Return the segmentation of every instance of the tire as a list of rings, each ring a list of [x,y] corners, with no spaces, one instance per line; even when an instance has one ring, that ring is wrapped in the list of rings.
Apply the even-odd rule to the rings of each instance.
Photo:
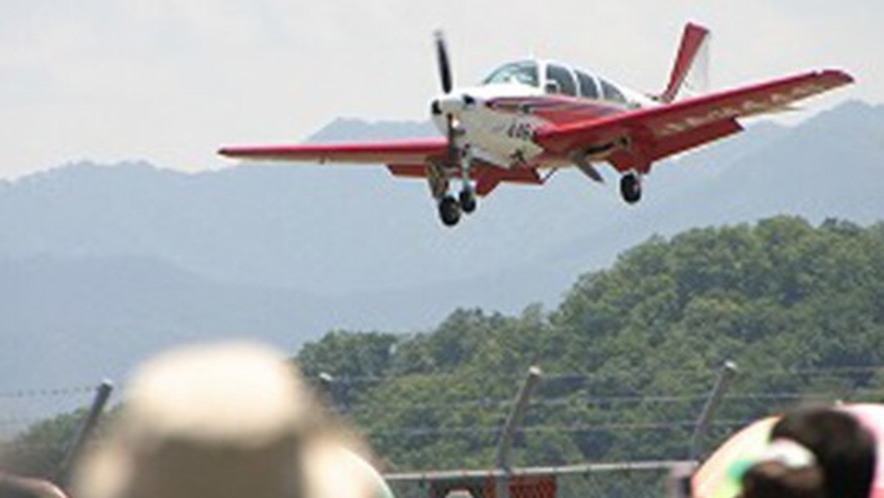
[[[453,226],[457,224],[460,218],[461,211],[461,207],[457,200],[452,196],[449,195],[444,197],[439,203],[439,214],[441,220],[445,226]]]
[[[620,187],[622,197],[624,201],[630,204],[636,204],[641,198],[642,191],[641,182],[638,176],[634,173],[630,173],[625,175],[621,178]]]
[[[461,210],[465,213],[469,214],[475,211],[477,207],[477,201],[476,196],[474,191],[470,189],[463,189],[459,194],[459,203]]]

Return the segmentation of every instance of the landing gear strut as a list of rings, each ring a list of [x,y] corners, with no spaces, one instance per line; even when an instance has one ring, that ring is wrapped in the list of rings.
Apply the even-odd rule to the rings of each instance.
[[[433,195],[437,201],[440,219],[447,226],[455,226],[459,221],[462,213],[470,214],[477,209],[477,199],[475,191],[470,181],[470,169],[472,165],[473,157],[471,147],[467,144],[458,150],[459,154],[459,166],[461,180],[463,185],[457,196],[448,193],[449,189],[449,178],[444,168],[438,164],[430,164],[428,177]]]
[[[460,168],[462,184],[463,185],[458,197],[460,206],[463,212],[469,214],[475,211],[477,204],[475,192],[470,181],[470,171],[472,167],[473,159],[473,152],[470,144],[465,144],[461,151],[461,161]]]
[[[628,173],[623,175],[620,182],[620,188],[622,197],[624,201],[630,204],[636,204],[641,198],[642,189],[640,176],[635,173]]]

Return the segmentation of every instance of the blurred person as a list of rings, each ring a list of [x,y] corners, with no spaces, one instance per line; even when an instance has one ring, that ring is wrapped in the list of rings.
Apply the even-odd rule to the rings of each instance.
[[[164,353],[143,365],[136,373],[127,391],[127,400],[107,439],[99,444],[82,463],[75,478],[73,495],[79,498],[368,498],[393,497],[376,471],[350,448],[354,445],[329,426],[327,417],[313,398],[295,367],[276,351],[256,344],[229,343],[206,346],[190,346]]]
[[[876,469],[876,443],[872,434],[851,414],[841,409],[824,407],[806,407],[794,410],[783,416],[773,427],[770,434],[770,443],[758,459],[742,476],[742,498],[869,498]]]
[[[0,498],[67,498],[64,492],[58,487],[46,480],[19,476],[17,475],[0,471]]]

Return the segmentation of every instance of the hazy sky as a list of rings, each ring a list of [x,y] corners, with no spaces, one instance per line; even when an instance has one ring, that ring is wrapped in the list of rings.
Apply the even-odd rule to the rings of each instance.
[[[457,84],[473,83],[501,62],[530,55],[559,59],[599,72],[637,90],[659,91],[665,82],[683,24],[689,20],[701,22],[713,31],[711,70],[712,88],[723,88],[813,68],[836,67],[850,70],[860,83],[806,104],[811,113],[852,97],[876,103],[884,102],[884,69],[879,52],[884,44],[884,2],[877,0],[557,0],[535,1],[489,0],[318,0],[0,0],[0,178],[9,178],[83,159],[105,162],[144,158],[161,166],[194,171],[225,164],[213,153],[221,144],[298,141],[338,116],[372,119],[426,119],[428,101],[439,89],[432,44],[432,30],[443,27],[448,38]]]

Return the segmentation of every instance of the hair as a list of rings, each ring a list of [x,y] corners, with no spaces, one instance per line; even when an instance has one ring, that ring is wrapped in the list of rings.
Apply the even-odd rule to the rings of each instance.
[[[796,442],[811,452],[817,460],[815,464],[796,468],[779,461],[762,461],[753,466],[743,477],[743,496],[749,498],[869,498],[875,471],[876,458],[874,438],[851,414],[837,409],[824,407],[806,407],[791,411],[775,424],[771,432],[771,440],[786,439]]]
[[[821,469],[817,466],[794,469],[781,462],[775,461],[767,461],[758,463],[750,468],[743,477],[742,484],[743,489],[742,496],[748,498],[826,498],[823,489],[824,477]]]

